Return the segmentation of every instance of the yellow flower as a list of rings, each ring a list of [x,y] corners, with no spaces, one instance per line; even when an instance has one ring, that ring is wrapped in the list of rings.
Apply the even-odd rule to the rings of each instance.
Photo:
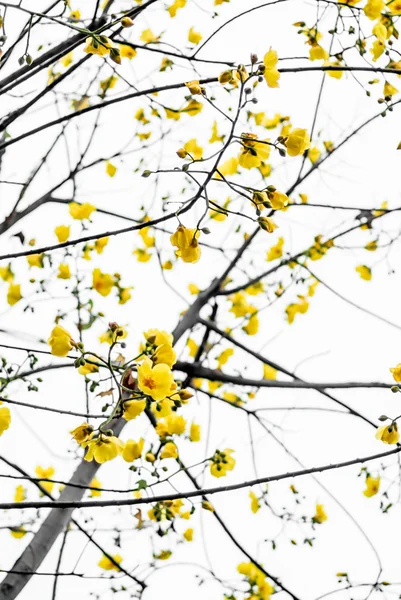
[[[95,241],[94,248],[98,254],[102,254],[105,247],[108,243],[109,241],[109,237],[104,237],[100,238]]]
[[[271,218],[267,217],[259,217],[258,219],[258,223],[261,228],[265,231],[269,233],[273,233],[276,228],[278,228],[278,225]]]
[[[70,52],[64,56],[60,61],[63,66],[67,68],[72,62],[73,60],[73,52]]]
[[[322,504],[316,504],[316,512],[312,519],[313,522],[321,524],[322,523],[328,519],[327,515]]]
[[[108,436],[100,435],[98,438],[92,439],[84,443],[83,446],[89,448],[83,459],[89,462],[93,460],[101,464],[107,461],[112,460],[122,453],[125,444],[118,438],[114,436]]]
[[[195,45],[199,43],[201,40],[202,39],[202,35],[198,32],[195,31],[193,27],[191,27],[188,33],[188,41],[193,44]]]
[[[193,536],[194,532],[193,528],[189,528],[183,533],[183,537],[189,542],[193,541]]]
[[[204,92],[204,88],[200,85],[199,80],[193,80],[185,83],[185,85],[189,90],[191,94],[196,95],[202,94]]]
[[[387,6],[387,7],[393,15],[401,15],[401,0],[391,0]]]
[[[172,553],[170,550],[163,550],[158,554],[153,554],[153,558],[160,560],[167,560],[171,557]]]
[[[251,317],[246,325],[242,327],[242,330],[249,335],[256,335],[259,329],[259,320],[256,314]]]
[[[371,280],[372,278],[372,274],[371,270],[368,266],[364,265],[360,265],[355,268],[356,272],[358,272],[361,278],[367,281]]]
[[[69,265],[67,264],[60,264],[59,267],[59,271],[57,277],[57,278],[64,279],[69,279],[71,278],[71,274]]]
[[[372,240],[365,245],[365,249],[369,251],[376,251],[377,249],[377,240]]]
[[[146,43],[146,44],[150,43],[154,43],[158,41],[160,38],[160,36],[156,36],[152,31],[151,29],[145,29],[141,34],[140,39]]]
[[[188,229],[181,225],[180,225],[170,239],[172,245],[177,247],[176,256],[181,258],[185,262],[195,263],[199,260],[201,253],[197,240],[200,234],[200,230]]]
[[[151,409],[157,418],[162,418],[167,416],[172,413],[172,409],[175,405],[173,400],[166,398],[162,400],[151,404]]]
[[[93,277],[92,286],[98,293],[104,297],[109,295],[114,285],[115,281],[113,277],[109,274],[100,272],[100,269],[97,268],[93,270]]]
[[[235,459],[230,455],[235,451],[227,448],[222,451],[216,450],[216,451],[211,460],[210,471],[213,476],[218,477],[226,476],[227,472],[233,470],[236,463]]]
[[[189,353],[190,357],[194,358],[196,355],[198,349],[198,345],[193,339],[189,338],[188,337],[187,343],[188,344],[186,344],[189,349]]]
[[[82,444],[88,441],[92,437],[93,431],[93,427],[86,422],[85,422],[74,429],[70,431],[70,433],[78,444]]]
[[[227,363],[229,359],[234,353],[234,349],[232,348],[227,348],[218,356],[216,358],[218,365],[218,369],[222,369],[220,368]],[[243,315],[238,315],[241,316]]]
[[[259,167],[261,163],[269,158],[271,150],[271,146],[269,144],[269,138],[259,141],[256,135],[248,133],[241,134],[242,148],[239,156],[238,157],[238,162],[243,168],[250,169],[254,167]]]
[[[308,157],[313,165],[314,164],[320,159],[321,154],[320,150],[316,147],[313,147],[309,149],[308,153]]]
[[[199,160],[202,158],[203,152],[203,148],[198,145],[196,139],[194,138],[190,140],[184,145],[184,147],[185,151],[195,160]]]
[[[180,435],[185,432],[186,424],[185,418],[175,413],[173,413],[165,418],[165,422],[168,434],[171,435],[175,434]]]
[[[136,255],[138,262],[144,262],[142,263],[148,262],[151,258],[152,256],[146,249],[138,248],[133,251],[134,252],[132,253]]]
[[[211,512],[214,512],[215,510],[212,504],[208,501],[202,501],[201,505],[204,510],[207,510]]]
[[[249,492],[249,496],[251,500],[251,509],[254,514],[260,509],[259,499],[257,497],[253,491],[252,490]]]
[[[14,278],[14,274],[11,269],[11,264],[7,264],[9,265],[6,267],[0,267],[0,276],[3,281],[7,282],[11,282]]]
[[[385,3],[384,0],[368,0],[368,1],[363,10],[365,14],[369,19],[374,20],[378,19],[380,16],[385,7]]]
[[[45,469],[40,466],[35,467],[35,473],[39,479],[51,479],[55,472],[55,470],[53,467],[49,467]],[[41,487],[49,493],[51,493],[52,489],[53,489],[54,483],[50,481],[39,481]],[[43,493],[40,494],[43,495]]]
[[[79,220],[89,219],[91,215],[97,208],[89,203],[79,204],[76,202],[70,202],[69,205],[69,211],[72,218]]]
[[[397,444],[399,440],[400,436],[396,422],[393,422],[389,425],[385,425],[381,426],[377,429],[375,437],[383,442],[387,444]]]
[[[188,289],[191,295],[198,295],[200,292],[200,288],[194,284],[193,283],[189,283],[191,284],[188,284]]]
[[[289,156],[294,157],[303,154],[306,150],[310,148],[310,140],[309,135],[306,129],[297,128],[295,129],[291,130],[286,140],[285,145]]]
[[[376,477],[378,478],[374,478],[370,475],[366,477],[366,488],[363,492],[363,494],[367,497],[371,497],[377,494],[379,490],[380,484],[380,476]]]
[[[252,296],[254,296],[259,295],[259,294],[264,292],[264,284],[260,281],[247,287],[245,290],[246,293]]]
[[[119,288],[118,293],[119,300],[119,304],[122,305],[129,301],[132,297],[130,290],[135,289],[132,287],[128,287],[130,288]]]
[[[134,419],[138,416],[145,410],[146,406],[146,400],[145,399],[141,400],[134,400],[128,401],[124,403],[124,409],[123,418],[128,421]]]
[[[193,423],[192,423],[190,427],[190,431],[189,438],[191,442],[199,442],[201,438],[201,428],[199,424]]]
[[[222,142],[224,141],[224,135],[219,136],[217,126],[217,121],[214,121],[212,128],[212,134],[210,140],[209,138],[209,143]]]
[[[186,0],[175,0],[175,1],[171,6],[167,8],[167,10],[169,13],[171,18],[175,17],[178,10],[186,6]]]
[[[18,485],[16,488],[14,497],[14,501],[17,502],[21,502],[25,500],[26,498],[26,492],[25,488],[21,485]]]
[[[110,162],[108,161],[106,161],[106,172],[110,177],[114,177],[117,171],[117,167]]]
[[[373,56],[373,62],[376,62],[378,58],[382,55],[386,47],[384,43],[380,40],[376,40],[373,44],[371,50],[370,50]]]
[[[28,256],[27,257],[27,261],[30,267],[35,267],[42,268],[44,267],[43,260],[44,255],[43,253],[41,254],[35,254]]]
[[[114,88],[118,80],[119,79],[115,76],[113,75],[100,82],[100,90],[103,91],[99,94],[103,97],[106,92],[111,89]],[[108,169],[108,165],[110,165],[110,171],[113,172],[113,169],[117,169],[107,161],[106,162],[106,173],[109,174]],[[111,177],[114,175],[110,175]]]
[[[101,482],[96,478],[95,478],[90,482],[89,487],[94,488],[101,488]],[[97,497],[101,496],[101,490],[99,489],[93,489],[91,490],[90,491],[90,497]]]
[[[203,108],[203,104],[192,98],[184,108],[182,108],[180,112],[185,113],[192,117],[195,116],[201,112]]]
[[[263,61],[264,67],[265,65],[264,77],[268,86],[271,87],[279,87],[278,82],[280,74],[277,68],[278,58],[277,52],[271,49],[265,54]]]
[[[305,314],[309,308],[309,304],[304,296],[298,296],[301,302],[291,304],[286,307],[285,311],[287,315],[288,324],[292,324],[295,318],[296,314]]]
[[[396,88],[388,82],[386,81],[384,85],[383,94],[385,98],[390,98],[394,95],[398,93],[398,92],[397,88]]]
[[[12,306],[16,304],[22,297],[20,284],[16,284],[10,283],[7,294],[7,301],[10,306]]]
[[[150,343],[152,343],[156,346],[160,346],[166,344],[171,346],[174,340],[173,335],[164,330],[151,329],[143,333],[146,340]]]
[[[238,167],[239,163],[238,158],[234,157],[228,159],[223,163],[217,167],[218,171],[216,174],[216,178],[221,178],[220,173],[224,178],[228,175],[233,175],[237,173],[238,171]]]
[[[176,446],[173,442],[167,442],[163,447],[161,454],[160,452],[160,457],[161,459],[170,458],[178,458],[178,450]]]
[[[314,43],[310,49],[309,54],[310,59],[311,61],[318,60],[326,60],[329,58],[329,54],[323,47],[316,43]]]
[[[174,110],[169,108],[165,108],[165,111],[167,119],[178,120],[179,120],[181,115],[179,110]]]
[[[72,342],[72,338],[68,331],[61,326],[57,324],[53,329],[47,342],[51,347],[51,354],[61,357],[67,356],[69,352],[73,347]]]
[[[117,329],[113,330],[109,329],[105,332],[99,336],[99,339],[100,343],[105,343],[103,342],[110,344],[114,343],[118,340],[121,341],[119,340],[125,339],[128,335],[128,333],[124,327],[120,326]],[[117,335],[117,333],[121,334],[123,335]]]
[[[176,354],[173,348],[170,344],[163,344],[158,346],[155,351],[151,358],[153,364],[165,364],[171,368],[176,362]]]
[[[144,446],[144,439],[140,438],[139,442],[130,439],[126,441],[124,449],[122,454],[122,458],[127,462],[132,462],[137,459],[141,457]]]
[[[10,410],[6,407],[0,406],[0,436],[10,427],[11,419],[11,415]]]
[[[267,254],[267,261],[272,261],[282,257],[283,253],[284,238],[280,236],[276,244],[270,248]]]
[[[310,259],[314,261],[319,260],[326,254],[328,250],[334,246],[333,240],[327,240],[326,242],[322,242],[322,235],[318,235],[314,237],[315,243],[310,247],[306,254]]]
[[[89,54],[95,54],[101,56],[105,56],[110,53],[110,49],[112,46],[111,40],[104,36],[96,36],[86,38],[86,45],[83,51]]]
[[[397,382],[401,382],[401,363],[398,363],[395,368],[390,368],[390,371],[393,375],[394,380]]]
[[[111,559],[106,556],[104,554],[98,564],[99,567],[105,570],[113,570],[120,571],[119,567],[115,563],[121,564],[122,560],[123,560],[121,556],[117,554],[112,557],[114,561],[110,560]]]
[[[232,302],[232,306],[229,312],[233,313],[237,318],[246,316],[252,312],[253,307],[248,302],[246,296],[243,292],[238,292],[228,298]]]
[[[277,370],[271,366],[264,363],[263,368],[263,378],[269,380],[276,380],[277,378]]]
[[[123,58],[127,58],[130,60],[136,56],[137,55],[137,51],[129,45],[121,44],[120,46],[119,44],[120,53],[120,57]]]
[[[145,358],[142,364],[138,368],[138,386],[141,391],[147,395],[151,396],[155,400],[162,400],[171,393],[174,383],[173,375],[169,367],[165,364],[157,364],[153,367],[150,358]]]
[[[268,198],[268,202],[273,210],[284,210],[288,205],[290,201],[289,197],[285,194],[275,189],[272,193],[270,190],[267,194]]]
[[[145,227],[138,231],[138,233],[142,239],[146,247],[149,248],[153,247],[155,244],[155,237],[148,234],[151,230],[151,228],[149,227]]]
[[[25,536],[26,532],[26,530],[22,527],[13,527],[15,528],[10,528],[10,532],[13,537],[17,539],[19,539]]]
[[[240,397],[233,393],[229,392],[224,392],[223,395],[223,399],[235,405],[241,405],[244,403],[243,402],[240,398]]]
[[[81,18],[81,14],[80,10],[76,9],[78,10],[71,11],[69,17],[69,19],[75,21],[79,21]]]

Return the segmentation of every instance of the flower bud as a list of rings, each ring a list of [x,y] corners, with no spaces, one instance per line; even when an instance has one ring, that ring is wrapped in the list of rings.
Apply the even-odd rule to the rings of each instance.
[[[129,17],[124,17],[121,19],[121,23],[122,27],[127,28],[132,27],[134,23],[132,19]]]
[[[187,155],[187,152],[184,147],[183,149],[182,147],[178,149],[180,150],[175,151],[177,152],[176,153],[179,157],[180,158],[184,159]]]

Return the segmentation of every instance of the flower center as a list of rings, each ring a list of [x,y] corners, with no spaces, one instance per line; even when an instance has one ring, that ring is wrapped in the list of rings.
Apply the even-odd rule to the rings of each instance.
[[[154,389],[156,386],[156,384],[153,378],[151,377],[145,377],[143,381],[143,385],[148,388],[150,389]]]

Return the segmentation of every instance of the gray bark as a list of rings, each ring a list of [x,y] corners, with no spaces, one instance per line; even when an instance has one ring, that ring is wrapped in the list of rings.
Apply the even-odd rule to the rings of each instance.
[[[14,600],[29,581],[33,574],[37,571],[58,537],[69,524],[74,509],[67,509],[53,508],[38,531],[34,536],[28,546],[17,560],[3,581],[0,585],[0,600]],[[88,462],[83,459],[71,478],[69,483],[77,484],[85,486],[89,485],[101,465],[95,461]],[[86,489],[71,487],[67,485],[60,495],[59,501],[81,500]],[[118,437],[126,423],[122,418],[112,427],[115,435]]]

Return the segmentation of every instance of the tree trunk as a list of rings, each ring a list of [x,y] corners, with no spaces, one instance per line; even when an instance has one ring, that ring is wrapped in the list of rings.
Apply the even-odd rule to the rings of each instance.
[[[53,508],[38,531],[34,536],[30,543],[12,567],[0,586],[0,600],[14,600],[39,568],[58,537],[69,524],[74,509],[67,509]],[[101,465],[95,461],[89,462],[82,460],[68,483],[90,486],[89,485]],[[71,487],[67,485],[60,495],[59,501],[80,500],[86,490],[83,488]],[[113,427],[114,435],[119,436],[126,423],[121,417]]]

